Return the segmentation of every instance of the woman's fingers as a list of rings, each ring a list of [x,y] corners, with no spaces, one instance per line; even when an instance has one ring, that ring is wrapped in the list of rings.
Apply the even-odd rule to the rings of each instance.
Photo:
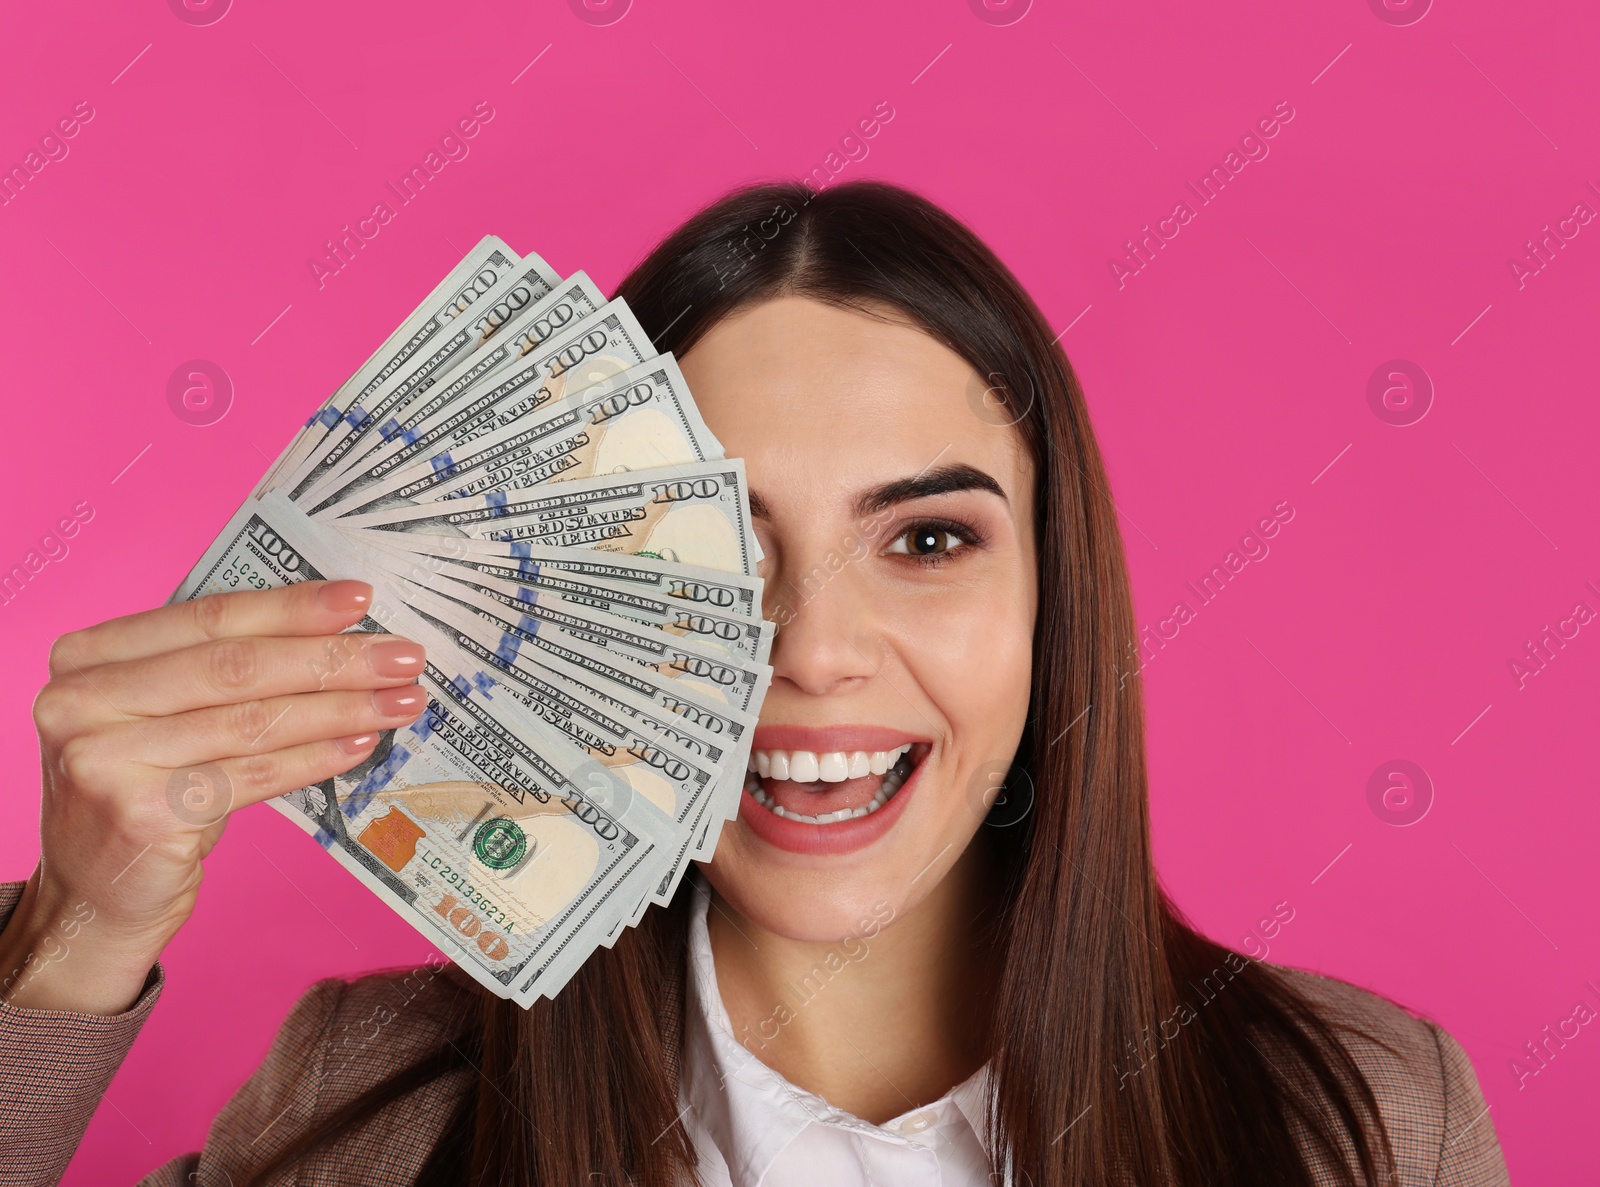
[[[418,717],[427,706],[426,692],[414,683],[380,689],[303,693],[202,708],[169,716],[111,725],[105,732],[105,745],[149,766],[173,769],[281,750],[303,744],[404,727]]]
[[[205,643],[136,660],[110,663],[77,675],[63,676],[51,682],[58,695],[105,708],[113,721],[112,713],[134,718],[164,716],[209,707],[314,691],[382,687],[413,681],[424,670],[423,646],[399,637],[356,632],[315,637],[233,637]]]
[[[96,626],[62,638],[51,654],[52,678],[34,702],[43,780],[40,864],[33,904],[21,911],[25,931],[34,917],[50,923],[74,902],[95,905],[94,940],[72,978],[47,983],[32,1002],[36,1006],[113,1013],[131,1003],[156,957],[193,909],[200,864],[230,810],[328,780],[371,760],[383,734],[414,720],[425,707],[414,681],[424,666],[421,646],[389,635],[345,634],[371,607],[372,588],[363,582],[317,582],[286,589],[209,597]],[[3,955],[23,957],[16,916],[0,940],[12,944]]]
[[[335,634],[357,622],[372,606],[372,588],[367,582],[344,580],[307,582],[281,589],[245,591],[214,595],[117,618],[58,638],[49,658],[52,677],[80,674],[104,664],[126,662],[222,639],[258,636],[298,636]]]
[[[194,798],[183,794],[168,798],[187,823],[208,826],[229,812],[329,779],[351,769],[372,754],[379,737],[377,730],[338,739],[316,741],[259,754],[227,758],[208,765],[208,772],[195,772],[204,781],[195,784]],[[209,774],[219,769],[220,778]]]

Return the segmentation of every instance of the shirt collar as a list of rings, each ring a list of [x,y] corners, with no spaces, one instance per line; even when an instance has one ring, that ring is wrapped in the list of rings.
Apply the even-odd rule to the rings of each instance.
[[[990,1131],[985,1112],[985,1102],[990,1080],[990,1064],[986,1063],[948,1094],[992,1158],[993,1145],[990,1139]]]
[[[795,1085],[764,1064],[736,1038],[718,988],[708,926],[711,890],[697,870],[687,889],[696,896],[689,927],[690,994],[685,1022],[685,1066],[681,1106],[692,1109],[697,1122],[726,1164],[733,1182],[758,1183],[785,1148],[814,1120],[889,1142],[901,1140],[897,1135],[832,1106],[822,1098]],[[987,1063],[928,1109],[953,1104],[987,1150],[991,1150],[983,1106],[991,1070]]]

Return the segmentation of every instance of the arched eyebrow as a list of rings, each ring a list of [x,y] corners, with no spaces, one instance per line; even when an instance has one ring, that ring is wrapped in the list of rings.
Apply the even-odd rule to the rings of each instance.
[[[866,518],[902,502],[943,494],[971,490],[987,491],[1007,502],[1007,498],[999,483],[987,473],[964,463],[953,463],[928,469],[914,476],[885,483],[862,492],[855,502],[855,513],[858,518]]]
[[[926,470],[912,477],[894,480],[865,490],[857,497],[854,510],[857,518],[864,519],[901,502],[943,494],[969,490],[987,491],[1008,502],[1007,497],[999,483],[988,474],[964,463],[955,463]],[[752,516],[759,519],[770,519],[770,510],[757,491],[752,490],[748,493]]]

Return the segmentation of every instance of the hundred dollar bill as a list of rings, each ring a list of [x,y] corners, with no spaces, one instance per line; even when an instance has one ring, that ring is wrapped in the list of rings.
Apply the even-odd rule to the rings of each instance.
[[[425,432],[421,426],[438,418],[442,411],[467,414],[482,403],[482,388],[496,386],[488,378],[509,360],[518,359],[600,308],[606,300],[584,272],[561,281],[555,291],[518,312],[485,346],[458,360],[428,388],[415,392],[405,403],[392,409],[388,419],[367,442],[348,453],[344,460],[306,489],[299,502],[314,515],[332,502],[350,497],[382,480],[394,467],[433,453],[435,433]]]
[[[495,493],[340,517],[340,528],[445,535],[459,534],[488,539],[649,555],[666,561],[731,572],[756,573],[761,553],[749,520],[743,461],[733,459],[661,469],[638,475],[608,475],[503,493]]]
[[[368,571],[382,573],[408,607],[428,604],[432,619],[450,624],[451,630],[488,623],[496,639],[539,639],[526,653],[584,695],[661,733],[671,744],[696,754],[717,756],[747,746],[747,736],[756,719],[749,711],[758,706],[771,675],[763,657],[746,658],[692,643],[693,656],[678,646],[679,640],[659,631],[671,646],[662,647],[637,638],[630,647],[605,646],[619,633],[633,640],[641,624],[597,611],[578,617],[587,609],[546,593],[534,617],[529,600],[489,595],[479,587],[448,581],[427,568],[412,565],[413,554],[370,546],[374,534],[335,533]],[[660,695],[641,695],[636,678],[643,672]],[[437,581],[441,588],[437,593],[428,583]]]
[[[448,592],[457,586],[479,589],[508,606],[552,595],[578,610],[592,614],[599,612],[647,626],[666,634],[690,638],[730,655],[738,655],[763,663],[768,662],[775,624],[669,598],[649,597],[573,578],[557,569],[542,571],[535,565],[523,572],[512,566],[465,564],[450,560],[384,549],[392,554],[394,571],[414,583]]]
[[[648,697],[652,702],[728,739],[730,745],[749,744],[745,734],[754,727],[755,714],[768,682],[760,679],[724,683],[715,678],[716,672],[690,671],[686,665],[664,672],[639,667],[562,634],[563,646],[553,652],[548,646],[540,653],[540,662],[552,661],[558,652],[570,666],[561,668],[569,677],[605,695],[628,690]],[[547,644],[556,638],[555,633],[546,629],[541,640]],[[581,552],[586,550],[549,550],[561,552]],[[426,540],[431,538],[418,536],[407,540]],[[360,542],[364,546],[369,538],[363,537]]]
[[[372,532],[362,538],[385,548],[405,552],[410,563],[441,572],[447,562],[467,567],[486,575],[547,587],[562,597],[648,622],[658,622],[670,613],[669,606],[688,605],[696,610],[755,620],[762,616],[762,579],[758,576],[671,564],[654,558],[580,548],[544,547],[521,541],[504,542],[459,536],[432,536],[410,533]]]
[[[452,449],[555,401],[609,379],[655,354],[654,348],[623,301],[611,301],[579,321],[570,324],[519,359],[509,360],[480,375],[475,370],[470,389],[458,391],[454,399],[414,424],[408,432],[430,452]],[[390,461],[395,446],[373,457],[372,467]],[[332,492],[325,489],[319,501],[325,501]]]
[[[470,587],[452,585],[432,591],[461,607],[452,622],[470,614],[491,620],[504,632],[516,634],[544,652],[559,655],[594,672],[622,673],[619,682],[625,687],[635,687],[640,668],[655,681],[669,681],[678,699],[699,707],[703,713],[731,708],[743,712],[758,706],[772,674],[769,665],[731,655],[665,634],[655,641],[612,629],[626,620],[612,619],[602,627],[595,618],[584,624],[571,615],[571,606],[546,598],[541,606],[511,606]]]
[[[590,387],[456,447],[415,456],[382,479],[363,487],[348,485],[326,511],[329,516],[366,513],[394,506],[523,489],[535,485],[723,458],[722,447],[701,419],[673,357],[656,356],[607,382]]]
[[[659,669],[636,665],[582,640],[529,620],[512,620],[483,605],[452,604],[423,590],[412,590],[407,597],[427,602],[433,615],[464,632],[483,629],[474,625],[474,615],[485,622],[497,643],[496,652],[526,669],[530,664],[628,715],[644,712],[666,730],[674,718],[688,728],[688,738],[713,739],[719,743],[720,768],[707,813],[701,816],[687,855],[695,861],[713,854],[723,820],[736,817],[756,724],[755,713],[737,706],[740,699],[758,707],[770,680],[771,669],[764,666],[744,688],[726,681],[728,674],[702,671],[692,674],[679,667]],[[718,688],[735,696],[733,704],[719,701]]]
[[[540,404],[563,398],[598,383],[602,383],[656,354],[655,348],[624,300],[616,299],[605,303],[592,313],[537,344],[536,348],[502,364],[493,378],[498,384],[517,382],[522,390],[532,383],[540,395]]]
[[[425,624],[385,598],[385,612],[369,615],[354,630],[400,630],[434,647],[420,681],[429,707],[412,727],[385,733],[374,754],[350,772],[268,802],[319,841],[336,859],[491,991],[526,1003],[566,977],[636,906],[639,885],[658,885],[671,855],[674,828],[660,810],[518,706],[489,704],[483,694],[494,678],[468,664],[454,664]],[[338,575],[343,567],[313,524],[282,497],[270,494],[242,507],[176,592],[175,602],[246,585],[269,588]],[[328,667],[350,659],[330,643]]]
[[[490,620],[502,633],[515,634],[535,649],[529,652],[542,663],[551,663],[573,679],[602,692],[615,691],[632,692],[646,697],[653,703],[683,717],[695,725],[729,738],[729,750],[750,749],[748,733],[770,680],[770,666],[722,662],[670,648],[665,663],[649,665],[531,619],[527,624],[492,599],[460,602],[461,612],[452,620],[459,622],[469,613]]]
[[[624,664],[607,665],[605,652],[559,630],[523,618],[516,624],[496,616],[492,605],[479,601],[473,614],[425,589],[410,589],[406,600],[443,628],[459,630],[458,643],[486,663],[501,669],[514,696],[517,683],[552,689],[580,690],[588,704],[612,707],[615,716],[635,719],[658,737],[667,739],[679,753],[701,754],[718,767],[710,793],[694,799],[677,798],[675,817],[679,825],[673,867],[652,892],[641,896],[626,921],[615,923],[602,943],[609,948],[625,928],[636,924],[651,903],[669,903],[690,863],[713,857],[723,824],[737,816],[756,718],[721,707],[708,711],[702,703],[649,689],[666,708],[655,711],[650,699],[629,691],[645,683],[641,670]],[[771,669],[765,669],[754,691],[756,703],[764,696]],[[559,696],[546,691],[543,698],[554,708]],[[717,745],[725,738],[731,750]]]
[[[530,255],[483,293],[473,306],[447,324],[425,348],[417,351],[367,395],[350,406],[274,489],[282,489],[298,501],[315,484],[388,422],[391,412],[417,393],[427,390],[454,364],[488,342],[519,310],[551,293],[560,279],[540,257]]]
[[[459,602],[461,608],[487,620],[502,638],[521,639],[519,661],[534,662],[621,712],[636,712],[635,701],[673,715],[687,730],[701,730],[723,742],[728,754],[712,811],[706,817],[690,857],[699,861],[714,853],[722,821],[736,816],[759,705],[770,680],[770,668],[763,666],[751,674],[719,665],[706,666],[687,654],[662,667],[645,667],[544,623],[522,622],[505,600]],[[580,549],[545,549],[464,538],[378,533],[351,534],[353,545],[363,547],[376,540],[397,559],[386,570],[405,578],[421,567],[423,578],[433,576],[438,558],[389,545],[434,545],[453,555],[516,565],[562,565],[562,570],[600,579],[632,576],[654,589],[671,576],[662,562]],[[760,601],[759,578],[689,569],[679,578],[693,583],[691,596],[752,610]],[[470,621],[465,615],[444,615],[458,626]],[[726,587],[718,582],[750,583]]]
[[[458,627],[445,600],[425,590],[412,590],[407,594],[407,605],[488,672],[492,672],[507,691],[543,720],[567,735],[594,759],[675,820],[672,864],[649,896],[657,903],[667,903],[680,880],[725,773],[726,754],[713,735],[688,727],[682,720],[631,697],[627,706],[608,704],[574,686],[546,668],[522,658],[519,637],[497,632],[483,619],[464,620]]]
[[[489,623],[496,636],[528,659],[622,713],[663,722],[662,712],[674,715],[673,732],[717,740],[727,753],[712,815],[707,816],[690,855],[695,859],[711,856],[722,820],[736,816],[758,707],[770,682],[771,670],[767,663],[774,624],[764,621],[754,655],[719,663],[709,646],[640,638],[623,620],[600,612],[582,616],[585,607],[514,582],[491,579],[497,590],[482,581],[448,580],[437,568],[439,559],[389,548],[370,549],[371,541],[391,539],[380,533],[346,533],[352,547],[391,555],[390,563],[374,562],[407,584],[409,602],[438,593],[436,616],[458,628],[471,628],[475,617]],[[471,548],[495,548],[491,542],[459,541]],[[428,541],[431,537],[402,535],[404,542]],[[582,550],[545,550],[563,557]],[[640,558],[618,558],[636,567]],[[516,544],[517,552],[533,551]]]
[[[474,616],[485,620],[502,640],[518,640],[517,653],[605,699],[633,695],[685,719],[689,724],[727,741],[722,781],[718,783],[716,821],[737,815],[739,795],[752,747],[756,713],[770,683],[772,668],[707,661],[707,657],[668,647],[665,662],[653,665],[596,644],[462,587],[464,593],[433,604],[440,619],[467,630]],[[717,834],[707,826],[696,839],[692,857],[710,856]]]
[[[445,328],[517,268],[522,259],[495,235],[484,237],[347,381],[312,415],[264,477],[255,492],[258,496],[276,487],[339,422],[383,383],[447,332]]]
[[[476,613],[492,614],[514,621],[529,631],[559,629],[569,636],[648,667],[659,668],[673,663],[716,671],[718,680],[725,683],[743,682],[765,665],[765,657],[740,655],[689,637],[663,632],[611,614],[574,605],[550,593],[524,587],[510,593],[481,586],[471,586],[440,577],[423,575],[426,584],[411,588],[425,588]]]

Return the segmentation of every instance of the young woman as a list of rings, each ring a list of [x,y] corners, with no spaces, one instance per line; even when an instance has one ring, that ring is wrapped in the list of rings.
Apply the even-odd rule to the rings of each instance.
[[[918,196],[880,183],[852,183],[816,195],[796,184],[743,189],[700,213],[659,246],[619,287],[660,350],[676,352],[708,425],[748,470],[777,642],[746,796],[701,876],[532,1011],[492,998],[449,968],[318,983],[295,1008],[263,1065],[216,1120],[204,1149],[157,1172],[152,1183],[791,1184],[1504,1184],[1506,1170],[1469,1060],[1441,1028],[1343,982],[1263,964],[1201,938],[1160,891],[1151,863],[1139,683],[1117,669],[1136,639],[1117,518],[1079,385],[1045,321],[1009,270],[960,222]],[[213,598],[116,620],[61,638],[36,709],[44,763],[43,860],[28,883],[8,889],[0,968],[18,967],[89,902],[94,921],[58,967],[0,1003],[0,1157],[7,1182],[53,1182],[162,985],[158,954],[195,906],[203,858],[222,830],[185,827],[165,806],[170,769],[216,760],[235,778],[237,807],[344,771],[415,714],[415,645],[380,637],[320,691],[303,659],[364,611],[371,587],[348,581]],[[296,726],[249,744],[287,706]],[[813,824],[816,817],[877,802],[867,815]]]

